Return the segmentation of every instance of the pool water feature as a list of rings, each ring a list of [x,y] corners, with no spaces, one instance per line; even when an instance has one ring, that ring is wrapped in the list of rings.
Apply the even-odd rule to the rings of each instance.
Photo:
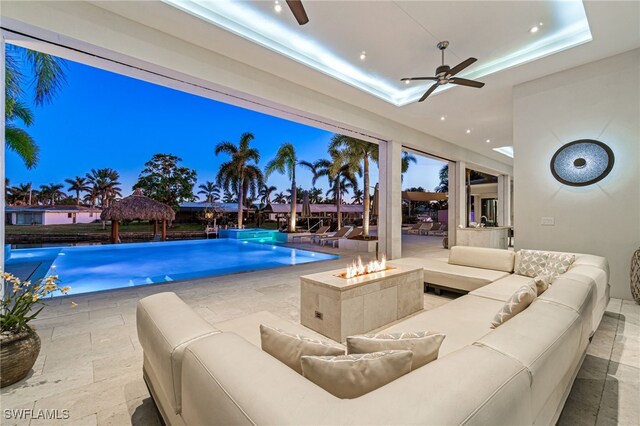
[[[34,272],[30,278],[32,281],[49,275],[59,275],[62,285],[71,287],[69,294],[79,294],[105,290],[221,275],[240,272],[265,269],[339,258],[333,255],[289,248],[277,245],[230,239],[223,239],[140,243],[110,245],[11,250],[11,255],[5,263],[7,272],[26,264],[32,263]]]
[[[247,228],[243,229],[231,228],[232,229],[219,230],[219,238],[225,238],[250,241],[264,243],[287,243],[287,234],[281,233],[277,230],[258,228]]]

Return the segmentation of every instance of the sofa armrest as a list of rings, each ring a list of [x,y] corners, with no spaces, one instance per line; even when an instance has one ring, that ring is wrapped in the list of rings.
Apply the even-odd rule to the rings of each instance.
[[[297,373],[287,366],[234,333],[226,332],[204,338],[190,345],[185,352],[182,371],[182,418],[186,424],[228,425],[233,424],[276,424],[280,425],[323,424],[341,424],[338,407],[346,402],[335,397]]]
[[[174,411],[177,415],[181,409],[181,372],[184,350],[191,343],[203,337],[219,332],[196,313],[175,294],[167,292],[157,294],[141,299],[138,303],[136,313],[136,320],[138,337],[144,352],[145,364],[144,368],[152,371],[153,375],[146,375],[155,383],[151,384],[154,391],[163,394],[159,399],[163,401],[171,401],[171,407],[162,407],[168,411]]]

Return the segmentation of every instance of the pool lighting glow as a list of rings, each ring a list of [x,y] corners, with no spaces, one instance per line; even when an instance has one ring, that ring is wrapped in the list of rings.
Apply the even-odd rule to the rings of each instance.
[[[509,157],[512,158],[514,157],[513,146],[505,146],[501,147],[493,148],[493,150]]]
[[[322,45],[320,41],[311,38],[297,28],[293,29],[274,16],[266,14],[250,2],[241,2],[229,0],[208,1],[204,0],[161,0],[165,3],[260,45],[381,99],[396,106],[403,106],[418,100],[432,83],[425,83],[407,86],[408,82],[404,85],[394,79],[381,76],[358,66],[351,61],[337,56],[330,47]],[[458,76],[470,79],[476,79],[592,41],[592,37],[583,3],[579,0],[551,2],[553,13],[558,23],[557,31],[549,31],[523,47],[493,60],[481,61],[468,72],[463,72]],[[454,85],[446,85],[436,90],[435,94],[450,89]],[[364,50],[360,55],[361,62],[367,57]],[[278,2],[274,7],[281,6]]]

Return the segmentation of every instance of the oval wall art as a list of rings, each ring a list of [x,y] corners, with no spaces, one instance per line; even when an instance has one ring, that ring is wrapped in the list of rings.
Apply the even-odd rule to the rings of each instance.
[[[550,167],[554,178],[565,185],[576,186],[587,186],[595,183],[607,176],[612,169],[614,164],[614,154],[610,147],[599,141],[587,139],[573,141],[566,144],[556,151],[551,160]]]

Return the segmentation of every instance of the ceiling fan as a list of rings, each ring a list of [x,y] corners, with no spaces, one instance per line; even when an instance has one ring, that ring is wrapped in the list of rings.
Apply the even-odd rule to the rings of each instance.
[[[299,25],[303,25],[309,22],[309,19],[307,15],[301,0],[285,0],[288,6],[293,14]]]
[[[436,68],[436,77],[420,77],[402,78],[401,81],[409,82],[416,80],[426,80],[435,81],[436,83],[429,87],[429,88],[419,100],[419,102],[423,102],[426,98],[434,92],[437,87],[451,83],[453,84],[477,88],[482,88],[485,83],[461,78],[454,76],[478,60],[475,58],[469,58],[452,68],[444,64],[444,51],[449,45],[449,41],[441,41],[435,46],[442,51],[442,65]]]

